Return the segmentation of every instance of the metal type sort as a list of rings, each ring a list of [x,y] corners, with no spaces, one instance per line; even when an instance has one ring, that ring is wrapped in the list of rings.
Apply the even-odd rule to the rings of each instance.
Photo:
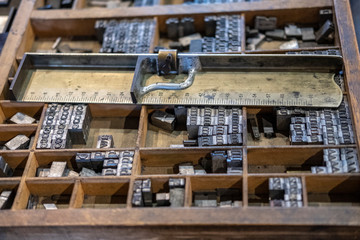
[[[107,21],[103,20],[100,20],[95,23],[95,29],[97,33],[97,36],[101,36],[101,33],[103,33],[103,37],[99,39],[100,43],[102,40],[102,47],[100,50],[101,53],[149,53],[155,32],[155,26],[156,24],[154,19],[134,19],[130,20],[122,20],[118,21],[114,20]]]
[[[165,192],[153,193],[152,186],[151,179],[135,180],[134,183],[132,198],[132,203],[133,207],[150,207],[154,206],[159,207],[167,206],[174,207],[184,207],[185,187],[185,178],[170,178],[168,182],[169,188],[169,192]],[[154,202],[153,199],[153,194],[155,195]]]
[[[349,105],[345,98],[337,109],[330,109],[310,110],[298,108],[291,109],[283,108],[277,109],[277,130],[285,130],[287,124],[290,120],[290,140],[291,144],[318,144],[331,145],[354,144],[355,142],[350,110]]]
[[[356,173],[360,172],[359,165],[358,155],[356,149],[357,148],[341,148],[337,149],[323,149],[323,166],[317,166],[311,167],[311,172],[317,174],[341,173]]]
[[[203,42],[202,51],[207,53],[216,52],[241,52],[242,24],[241,15],[224,15],[222,16],[207,16],[204,18],[205,26],[205,37],[203,38]]]
[[[242,149],[230,149],[232,150],[220,151],[215,151],[211,152],[210,157],[205,157],[200,159],[197,165],[195,165],[191,162],[186,162],[179,164],[179,175],[201,175],[209,173],[218,173],[237,174],[241,174],[243,170],[243,154]]]
[[[86,144],[90,129],[91,115],[90,111],[88,106],[83,104],[49,104],[49,105],[46,111],[44,120],[42,124],[39,136],[37,143],[36,148],[41,149],[59,149],[70,148],[72,144]]]
[[[332,21],[332,11],[325,9],[319,12],[320,17],[319,28],[315,27],[303,27],[298,24],[287,24],[283,29],[277,28],[277,18],[275,17],[256,16],[254,19],[254,27],[252,30],[248,25],[246,28],[246,35],[247,37],[246,42],[248,50],[256,50],[262,42],[266,39],[266,41],[270,42],[274,40],[287,41],[281,45],[280,49],[290,49],[299,48],[300,45],[307,46],[316,46],[319,44],[328,44],[334,42],[334,25]]]
[[[242,135],[243,131],[242,116],[242,112],[241,108],[235,107],[231,108],[219,107],[191,107],[187,109],[187,120],[186,125],[189,139],[191,140],[197,139],[198,145],[199,147],[208,146],[235,145],[242,145]]]
[[[292,207],[303,207],[302,186],[301,178],[297,177],[282,178],[277,177],[273,178],[269,178],[269,202],[271,207],[283,207],[287,208]]]
[[[15,195],[14,191],[10,190],[3,190],[0,195],[0,209],[10,209]]]
[[[13,174],[13,170],[8,164],[2,155],[1,157],[0,155],[0,177],[11,177]]]
[[[157,0],[134,0],[133,6],[135,7],[150,6],[158,5],[159,3],[159,1]]]
[[[9,120],[11,123],[18,124],[31,124],[35,122],[36,120],[33,118],[23,113],[19,112],[16,113],[16,114],[12,116]]]

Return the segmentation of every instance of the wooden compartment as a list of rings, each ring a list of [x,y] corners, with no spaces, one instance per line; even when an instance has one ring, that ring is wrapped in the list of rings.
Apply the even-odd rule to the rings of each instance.
[[[70,202],[74,186],[74,180],[69,179],[60,181],[55,179],[50,181],[36,180],[28,180],[24,183],[23,187],[20,191],[17,202],[12,208],[19,209],[26,209],[28,205],[29,197],[34,196],[38,198],[38,203],[36,209],[44,209],[43,203],[54,203],[58,209],[67,208],[69,207]]]
[[[73,145],[72,148],[96,148],[98,136],[101,135],[113,135],[114,145],[115,148],[135,148],[138,135],[138,131],[140,112],[140,107],[133,105],[126,105],[104,104],[89,104],[92,117],[90,128],[89,137],[85,145]]]
[[[360,206],[360,179],[359,175],[353,176],[349,174],[343,176],[331,176],[327,175],[321,176],[306,176],[306,182],[308,197],[309,206],[314,207],[328,207],[351,206]]]
[[[311,166],[323,166],[323,148],[256,148],[247,150],[248,168],[248,172],[257,174],[268,173],[311,173]]]
[[[191,206],[196,207],[194,202],[195,200],[195,195],[202,192],[214,194],[215,193],[217,197],[217,206],[219,207],[220,201],[228,201],[237,202],[237,207],[243,207],[243,178],[240,176],[208,176],[204,175],[202,176],[197,176],[191,177],[191,181],[190,190],[191,195],[187,198],[192,202]]]
[[[73,170],[79,173],[80,171],[77,166],[75,159],[77,152],[83,152],[87,153],[92,152],[107,152],[103,149],[92,149],[82,150],[80,149],[79,151],[75,150],[58,151],[46,150],[38,151],[31,155],[30,160],[29,170],[26,177],[36,177],[37,172],[36,172],[39,167],[44,168],[50,168],[53,161],[66,162],[66,165],[69,170]],[[135,152],[133,167],[136,163],[137,155]],[[71,177],[60,177],[62,179],[73,178]],[[128,149],[115,149],[121,151],[126,150],[130,150]],[[103,176],[98,176],[95,178],[101,177],[105,177]],[[51,179],[49,178],[41,178],[44,179]],[[107,175],[106,179],[110,177]],[[55,178],[50,178],[53,179]]]
[[[35,119],[34,125],[38,123],[36,122],[40,119],[42,112],[44,104],[42,103],[24,103],[18,102],[2,101],[4,102],[0,102],[0,123],[5,124],[9,123],[9,119],[17,113],[20,112],[25,114]]]
[[[18,135],[23,135],[27,136],[30,140],[28,149],[32,149],[34,142],[32,138],[34,139],[36,130],[37,130],[37,124],[28,124],[20,126],[17,126],[13,124],[9,125],[0,125],[0,143],[1,145],[5,145],[8,141],[12,139]],[[6,149],[4,148],[4,150],[8,150]]]
[[[129,188],[129,179],[105,179],[100,181],[92,179],[93,180],[87,180],[83,179],[77,191],[77,193],[83,201],[76,202],[76,207],[87,208],[125,208],[127,205],[127,199]]]
[[[10,202],[6,203],[5,209],[4,207],[2,210],[8,209],[11,209],[11,207],[14,201],[14,198],[18,189],[18,188],[20,181],[18,180],[12,180],[2,179],[4,180],[0,180],[0,194],[4,191],[12,191],[12,192],[9,199],[7,200]]]
[[[182,176],[176,175],[178,176],[170,176],[172,177],[164,176],[153,177],[155,176],[148,177],[142,176],[135,177],[135,178],[132,182],[134,185],[134,181],[139,180],[143,180],[150,179],[151,181],[152,200],[152,207],[158,208],[170,208],[170,206],[157,206],[156,201],[156,194],[159,193],[168,193],[170,192],[169,183],[169,179],[172,178],[181,178],[185,179],[184,203],[185,208],[187,205],[186,200],[187,202],[188,197],[188,193],[186,189],[187,189],[190,183],[189,182],[189,178],[186,178],[186,176]],[[132,201],[133,194],[133,190],[134,186],[132,186],[130,189],[131,192],[128,201]],[[151,206],[135,207],[133,206],[134,209],[145,208],[147,208],[151,207]]]
[[[20,177],[23,175],[24,171],[25,168],[28,161],[29,155],[29,153],[25,151],[18,151],[14,152],[10,151],[5,151],[1,153],[0,154],[10,167],[13,171],[13,176],[11,177]]]
[[[141,171],[139,174],[146,175],[179,174],[179,164],[184,163],[190,163],[194,166],[199,165],[202,158],[210,158],[210,155],[214,150],[206,149],[193,149],[184,148],[186,149],[178,148],[180,149],[158,150],[140,150],[141,166],[140,165]],[[217,150],[222,151],[230,150],[236,148],[229,148],[225,146],[222,148],[215,149]],[[217,174],[215,173],[208,173],[206,174]],[[221,174],[226,174],[225,172]]]
[[[161,107],[144,106],[142,112],[143,126],[142,137],[141,135],[142,141],[140,142],[144,142],[144,145],[139,145],[142,147],[156,148],[164,147],[168,148],[172,145],[182,145],[184,140],[188,140],[188,137],[186,129],[186,125],[180,125],[175,122],[175,131],[168,131],[155,126],[150,123],[151,114],[156,110],[164,111],[169,113],[174,114],[174,110],[173,107],[167,107],[159,106]]]
[[[293,15],[290,10],[284,14],[262,13],[253,12],[245,14],[246,26],[253,29],[256,16],[272,17],[277,17],[277,29],[283,29],[288,24],[294,24],[300,28],[305,27],[314,27],[314,33],[322,26],[319,26],[320,16],[319,11],[316,12],[315,9],[308,9],[301,11],[301,15],[296,13],[295,14],[296,10],[294,8]],[[268,52],[271,53],[291,51],[295,50],[296,52],[300,49],[307,50],[319,50],[331,48],[339,46],[339,37],[337,31],[336,20],[333,12],[333,21],[335,30],[334,33],[334,38],[333,42],[316,44],[312,42],[302,41],[300,36],[298,40],[298,45],[299,45],[297,49],[280,49],[280,46],[286,42],[291,40],[292,38],[285,40],[279,40],[267,41],[266,38],[263,41],[255,50],[251,50],[246,47],[246,53]],[[332,10],[332,7],[325,7],[321,9]],[[249,37],[247,35],[246,39]]]

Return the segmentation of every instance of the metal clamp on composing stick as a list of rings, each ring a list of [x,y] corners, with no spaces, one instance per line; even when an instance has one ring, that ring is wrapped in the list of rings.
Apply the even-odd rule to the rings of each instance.
[[[131,95],[134,103],[138,103],[138,100],[147,93],[157,90],[183,90],[189,88],[194,82],[196,70],[200,69],[200,65],[197,57],[185,58],[181,60],[178,66],[177,50],[160,50],[157,59],[152,57],[139,57],[137,64],[131,89]],[[179,77],[178,73],[188,72],[187,78],[181,82],[177,81]],[[156,79],[163,82],[157,82],[147,85],[146,84],[147,80]],[[155,66],[157,66],[157,72],[158,76],[165,76],[161,78],[153,75]]]

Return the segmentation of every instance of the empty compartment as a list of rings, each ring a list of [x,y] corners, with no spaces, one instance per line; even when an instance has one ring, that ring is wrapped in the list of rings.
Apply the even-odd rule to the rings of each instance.
[[[215,151],[207,150],[174,149],[170,150],[141,150],[140,154],[141,158],[141,175],[171,174],[190,175],[217,174],[242,174],[243,165],[242,156],[242,149],[219,149]]]
[[[324,153],[322,148],[266,148],[262,149],[248,149],[247,155],[248,163],[248,173],[289,173],[300,172],[311,173],[311,167],[320,166],[324,166],[323,157]]]
[[[251,206],[269,206],[269,177],[257,177],[249,176],[248,179],[248,205]]]
[[[82,205],[82,208],[125,208],[126,206],[127,197],[129,186],[129,180],[125,180],[111,180],[109,181],[105,180],[101,182],[87,181],[83,181],[81,184],[83,191],[84,197]]]
[[[169,147],[173,145],[183,145],[183,141],[188,139],[188,135],[186,129],[186,120],[179,122],[174,121],[174,130],[168,130],[171,129],[171,118],[173,119],[175,115],[174,108],[168,107],[151,108],[149,106],[147,112],[149,122],[146,135],[146,140],[145,147]],[[159,127],[152,124],[151,116],[156,110],[164,114],[168,114],[170,121],[161,125],[164,127]]]
[[[13,122],[9,120],[17,113],[22,113],[34,119],[33,125],[34,124],[36,124],[40,118],[44,104],[42,103],[27,103],[13,102],[9,102],[5,101],[0,103],[0,123],[7,124],[16,124]],[[32,120],[25,119],[27,120],[25,124],[29,124]],[[19,124],[23,124],[21,123],[16,123]]]
[[[64,208],[68,208],[69,206],[74,184],[70,179],[69,181],[50,181],[46,182],[42,181],[26,181],[26,187],[28,188],[28,192],[30,193],[26,209],[43,209],[52,210]]]
[[[358,176],[348,177],[350,176],[333,176],[326,175],[322,176],[306,176],[306,184],[308,196],[308,202],[309,206],[321,207],[342,206],[360,206],[360,193],[359,189],[360,185],[360,177]]]
[[[195,207],[242,207],[242,177],[236,176],[217,177],[207,176],[191,177],[192,206]]]
[[[5,163],[7,163],[8,167],[12,170],[10,171],[6,171],[6,173],[3,172],[1,177],[21,177],[23,174],[28,158],[29,154],[24,152],[4,152],[0,154],[0,155]],[[1,171],[4,169],[0,170]]]

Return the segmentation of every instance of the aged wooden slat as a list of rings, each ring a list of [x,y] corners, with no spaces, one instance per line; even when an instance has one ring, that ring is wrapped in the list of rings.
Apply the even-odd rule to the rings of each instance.
[[[347,0],[334,0],[334,6],[338,28],[340,39],[342,55],[343,55],[345,66],[345,71],[347,90],[350,101],[352,112],[354,125],[356,133],[355,136],[356,136],[358,148],[360,147],[360,99],[359,101],[360,85],[359,79],[360,73],[360,60],[359,49],[357,43],[356,38],[349,1]]]

